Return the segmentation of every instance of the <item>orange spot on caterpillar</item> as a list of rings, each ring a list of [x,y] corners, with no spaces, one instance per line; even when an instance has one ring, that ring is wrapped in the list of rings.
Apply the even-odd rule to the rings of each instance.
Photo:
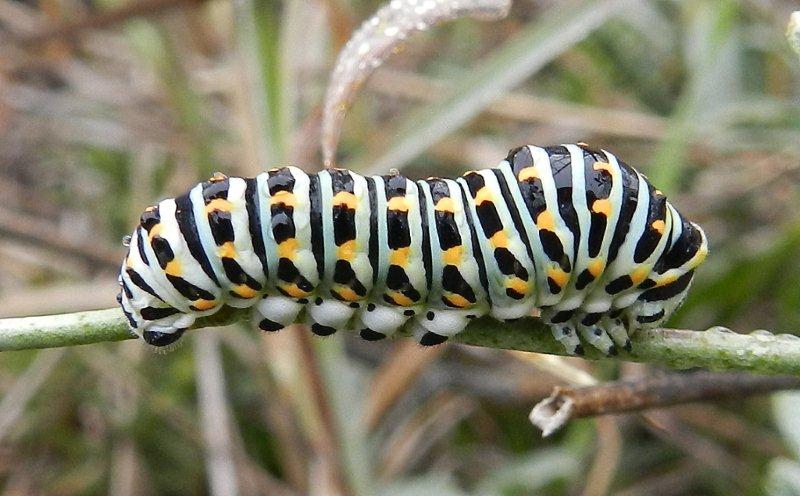
[[[462,246],[455,246],[443,252],[442,260],[445,265],[460,265],[462,258]]]
[[[508,245],[508,235],[502,230],[495,233],[490,239],[492,245],[496,248],[506,248]]]
[[[177,260],[174,259],[167,263],[164,269],[165,273],[172,276],[176,276],[176,277],[181,275],[181,263]]]
[[[552,279],[558,286],[563,288],[567,283],[569,279],[569,274],[559,268],[549,268],[548,271],[548,277]]]
[[[355,240],[347,241],[338,247],[337,254],[338,259],[345,260],[351,260],[355,255],[357,248]]]
[[[410,251],[410,247],[405,247],[399,249],[393,250],[390,254],[390,264],[397,265],[401,267],[407,267]]]
[[[217,305],[217,302],[213,300],[198,299],[193,301],[191,307],[198,311],[204,311],[213,308]]]
[[[519,172],[518,176],[518,180],[521,182],[533,179],[537,179],[539,177],[537,171],[535,167],[526,167]]]
[[[398,292],[387,292],[386,294],[393,302],[399,306],[407,307],[415,305],[413,301],[409,298],[403,294]]]
[[[270,204],[273,205],[282,204],[287,206],[296,207],[296,199],[295,195],[291,192],[287,191],[279,191],[270,197]]]
[[[443,296],[443,301],[445,301],[453,306],[460,308],[466,308],[471,306],[471,302],[461,295],[456,293],[448,293]]]
[[[479,189],[474,198],[474,201],[477,206],[479,206],[486,202],[493,202],[493,199],[491,191],[488,187],[484,187]]]
[[[600,259],[597,259],[590,261],[587,267],[588,271],[592,274],[593,277],[597,278],[601,274],[605,267],[605,261]]]
[[[218,255],[222,258],[229,258],[234,259],[237,255],[237,251],[232,241],[226,242],[218,248]]]
[[[521,279],[517,277],[511,277],[506,282],[506,287],[515,291],[520,294],[527,295],[529,288],[529,284]]]
[[[401,196],[397,196],[390,199],[387,203],[387,209],[397,211],[403,211],[407,212],[409,210],[409,206],[407,201],[405,197]]]
[[[206,214],[216,211],[230,212],[233,206],[231,202],[225,199],[218,198],[210,201],[205,207]]]
[[[606,199],[599,199],[594,201],[591,208],[592,212],[605,215],[606,217],[610,217],[611,213],[611,204],[610,200]]]
[[[232,291],[239,296],[246,299],[250,299],[256,296],[258,293],[255,289],[243,284],[232,287]]]
[[[554,218],[552,214],[549,210],[545,210],[539,214],[536,220],[537,227],[544,230],[555,231],[555,223]]]
[[[339,191],[332,199],[332,206],[345,206],[350,209],[354,210],[357,208],[358,202],[356,196],[352,193],[345,191]]]
[[[291,260],[293,259],[298,247],[298,243],[296,238],[289,238],[284,241],[278,245],[277,249],[279,258],[286,258]]]
[[[453,198],[447,197],[443,197],[436,203],[435,208],[436,211],[448,212],[453,213],[455,210],[455,204],[452,199]]]

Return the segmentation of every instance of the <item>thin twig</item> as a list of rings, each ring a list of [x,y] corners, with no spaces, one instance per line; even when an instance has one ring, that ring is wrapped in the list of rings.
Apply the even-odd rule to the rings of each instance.
[[[572,419],[636,411],[692,402],[736,398],[787,389],[800,388],[800,377],[788,376],[755,376],[748,374],[727,374],[700,372],[688,374],[674,374],[637,381],[620,381],[582,388],[556,387],[552,395],[535,406],[530,417],[531,421],[543,431],[543,435],[547,436],[559,429]]]
[[[662,328],[638,331],[631,338],[633,348],[631,352],[620,351],[617,357],[608,357],[588,346],[584,358],[656,363],[682,369],[697,367],[718,370],[736,370],[770,374],[800,375],[800,338],[793,335],[774,335],[764,331],[757,331],[750,334],[739,334],[719,326],[703,331],[697,331]],[[108,341],[118,341],[134,338],[118,308],[94,311],[35,317],[0,319],[0,351],[60,347]],[[476,346],[562,355],[566,354],[562,345],[554,339],[548,327],[538,318],[530,317],[511,323],[500,324],[488,316],[472,321],[465,331],[454,337],[451,341]],[[216,314],[198,320],[193,328],[225,325],[246,319],[251,312],[225,307]]]

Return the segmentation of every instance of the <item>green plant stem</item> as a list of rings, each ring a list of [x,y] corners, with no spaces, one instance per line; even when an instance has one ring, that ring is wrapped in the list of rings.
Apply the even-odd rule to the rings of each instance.
[[[620,352],[617,357],[606,357],[596,350],[587,349],[586,358],[624,360],[660,364],[680,369],[698,367],[715,370],[744,370],[766,374],[785,374],[800,375],[800,338],[789,335],[774,335],[762,331],[749,334],[738,334],[716,326],[706,331],[697,331],[670,329],[655,329],[637,332],[632,338],[633,352]],[[0,319],[0,351],[59,347],[129,339],[135,337],[128,330],[126,321],[117,309],[35,317]],[[453,341],[469,345],[561,355],[565,354],[562,346],[552,336],[548,328],[540,319],[528,318],[509,324],[501,324],[492,319],[484,317],[473,321],[464,332],[456,336]],[[250,312],[226,308],[213,316],[199,320],[195,327],[226,325],[242,319]]]

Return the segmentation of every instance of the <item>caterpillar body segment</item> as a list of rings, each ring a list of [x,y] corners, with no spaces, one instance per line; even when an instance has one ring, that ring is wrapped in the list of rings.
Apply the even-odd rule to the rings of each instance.
[[[582,144],[542,148],[529,145],[515,149],[495,168],[469,172],[456,179],[435,178],[413,181],[398,174],[366,177],[344,169],[329,169],[310,175],[295,167],[276,168],[252,178],[216,176],[182,196],[146,209],[134,231],[119,279],[122,288],[118,300],[134,331],[151,344],[161,346],[174,342],[197,318],[215,313],[224,305],[253,309],[258,327],[271,333],[299,320],[310,323],[314,333],[327,336],[340,329],[357,329],[365,340],[378,340],[392,335],[405,326],[424,345],[439,344],[463,330],[470,320],[487,314],[498,320],[516,320],[538,310],[568,352],[580,354],[586,344],[613,355],[619,347],[630,348],[629,333],[663,323],[684,299],[696,268],[708,254],[704,231],[684,218],[644,176],[606,151],[595,151]]]

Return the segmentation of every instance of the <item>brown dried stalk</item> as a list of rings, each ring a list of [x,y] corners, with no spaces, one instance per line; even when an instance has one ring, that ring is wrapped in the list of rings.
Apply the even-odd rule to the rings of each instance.
[[[89,16],[44,27],[40,30],[19,39],[18,43],[23,46],[33,46],[56,40],[68,39],[88,30],[105,28],[114,25],[132,18],[145,16],[149,17],[160,14],[166,11],[186,5],[199,4],[205,0],[144,0],[133,2]]]
[[[800,377],[786,376],[762,376],[740,373],[719,373],[699,372],[683,374],[671,374],[639,381],[620,381],[582,388],[556,387],[552,395],[536,405],[530,415],[531,422],[542,430],[544,437],[548,436],[562,427],[572,419],[643,410],[692,402],[737,398],[787,389],[800,388]]]

